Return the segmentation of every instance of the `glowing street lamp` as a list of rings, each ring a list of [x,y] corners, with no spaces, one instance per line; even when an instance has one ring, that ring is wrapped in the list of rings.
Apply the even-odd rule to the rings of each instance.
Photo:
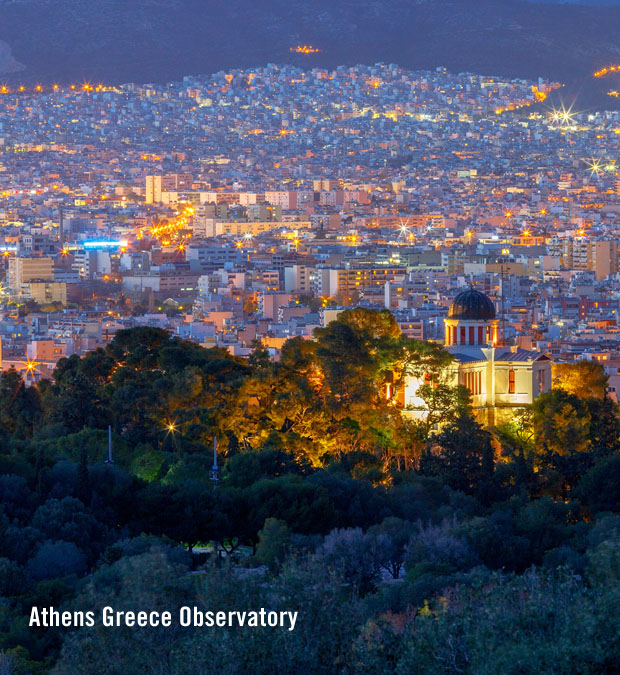
[[[598,176],[603,171],[602,160],[593,158],[586,161],[588,167],[590,171],[591,175],[595,175]]]
[[[553,109],[551,116],[552,121],[557,122],[564,126],[569,126],[574,123],[577,112],[573,111],[573,107],[572,105],[567,109],[563,103],[560,109]]]

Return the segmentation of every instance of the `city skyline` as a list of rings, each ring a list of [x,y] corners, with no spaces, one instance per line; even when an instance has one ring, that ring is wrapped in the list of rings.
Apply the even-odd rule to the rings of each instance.
[[[620,662],[620,271],[620,64],[616,44],[620,6],[509,0],[385,0],[381,2],[274,0],[259,6],[242,0],[101,1],[0,0],[0,674],[188,674],[317,675],[613,673]]]

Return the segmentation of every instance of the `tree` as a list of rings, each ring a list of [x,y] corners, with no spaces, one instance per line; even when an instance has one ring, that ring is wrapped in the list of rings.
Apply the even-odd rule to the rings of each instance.
[[[24,569],[16,563],[4,557],[0,557],[0,597],[8,597],[19,594],[23,591],[25,584],[25,576]]]
[[[27,564],[27,569],[29,573],[35,580],[52,579],[74,574],[81,575],[87,571],[87,562],[85,554],[72,542],[47,540],[41,545]]]
[[[575,362],[561,363],[554,363],[552,369],[552,377],[553,387],[561,389],[582,399],[593,398],[601,399],[605,397],[608,381],[603,365],[595,361],[580,360]]]
[[[136,532],[147,532],[168,537],[172,540],[187,547],[190,554],[196,544],[213,540],[219,540],[225,530],[226,520],[211,486],[194,481],[186,481],[182,484],[164,485],[155,482],[151,483],[142,490],[137,500],[136,511],[132,525]]]
[[[154,551],[121,559],[113,564],[104,566],[96,572],[81,589],[71,608],[82,610],[87,607],[100,617],[104,606],[109,606],[126,611],[170,611],[173,617],[178,616],[179,608],[190,603],[191,581],[187,575],[188,567],[170,562],[163,551]],[[111,630],[97,621],[92,629],[72,631],[66,634],[60,659],[56,669],[58,673],[77,674],[87,671],[110,675],[121,672],[131,674],[150,671],[153,662],[166,672],[173,672],[170,667],[174,658],[174,649],[186,631],[174,619],[170,627],[148,626],[137,629],[121,625]]]
[[[457,569],[468,569],[478,562],[476,555],[471,549],[466,540],[458,536],[458,523],[454,520],[445,520],[438,525],[418,525],[417,531],[413,532],[406,547],[405,560],[407,570],[415,575],[417,565],[431,564],[436,565],[447,565]]]
[[[398,579],[404,563],[406,548],[411,536],[412,524],[395,517],[385,518],[379,525],[372,526],[367,533],[374,538],[374,547],[377,558],[380,564],[394,579]]]
[[[91,493],[91,489],[88,468],[86,448],[82,448],[80,456],[80,460],[77,473],[76,496],[86,505],[90,504]]]
[[[620,420],[618,416],[618,408],[617,404],[613,402],[609,396],[605,394],[604,398],[588,398],[587,404],[590,415],[589,442],[593,452],[600,456],[608,455],[620,451]]]
[[[103,401],[102,376],[105,377],[105,371],[112,368],[111,361],[104,359],[101,350],[81,359],[76,355],[62,359],[58,362],[54,371],[55,386],[52,391],[53,395],[47,399],[48,408],[46,414],[48,421],[62,423],[68,432],[78,432],[86,427],[104,428],[109,421],[109,416]]]
[[[336,411],[345,405],[362,401],[375,402],[381,397],[385,399],[384,391],[388,373],[399,352],[399,343],[400,329],[392,314],[386,310],[380,312],[359,308],[343,311],[337,319],[324,328],[316,330],[318,346],[317,351],[329,390],[330,407]]]
[[[397,673],[442,673],[449,672],[494,673],[589,673],[606,672],[617,654],[617,647],[604,647],[606,636],[618,627],[617,615],[608,617],[608,607],[600,606],[585,586],[571,575],[548,574],[532,571],[522,576],[497,574],[472,584],[446,590],[429,603],[428,611],[420,612],[401,632],[397,645],[402,650],[396,653]],[[390,644],[388,636],[381,633],[375,638],[375,644]]]
[[[232,487],[249,487],[256,482],[264,478],[273,478],[289,474],[302,476],[310,474],[312,470],[308,463],[302,458],[297,458],[293,455],[280,449],[265,448],[260,451],[235,454],[227,460],[224,466],[223,479],[225,485]]]
[[[620,455],[614,454],[599,461],[582,477],[577,486],[576,491],[576,496],[587,505],[592,513],[603,511],[620,511]]]
[[[50,539],[59,540],[75,543],[84,551],[92,550],[92,555],[96,556],[102,548],[105,529],[102,525],[86,507],[83,502],[72,497],[66,497],[61,500],[53,498],[49,499],[36,510],[32,518],[31,525]]]
[[[432,439],[432,445],[428,453],[422,459],[421,468],[423,472],[440,476],[445,483],[454,489],[470,494],[476,493],[487,487],[493,477],[494,465],[494,455],[490,433],[486,431],[472,418],[466,415],[461,415]]]
[[[38,390],[34,387],[26,386],[22,377],[14,368],[0,373],[0,429],[17,437],[26,438],[31,437],[41,418],[41,403]]]
[[[532,406],[532,420],[535,442],[534,467],[539,473],[546,489],[554,495],[565,497],[592,464],[593,460],[590,438],[591,417],[587,402],[562,389],[553,389],[537,397]]]
[[[324,532],[330,527],[334,516],[328,495],[324,489],[294,475],[287,475],[272,479],[262,479],[244,491],[244,499],[247,500],[248,511],[245,518],[254,534],[254,539],[267,518],[273,517],[285,522],[298,533],[309,534]]]
[[[471,416],[471,396],[468,389],[461,385],[454,386],[447,383],[435,380],[420,386],[415,394],[422,399],[424,406],[424,414],[421,424],[426,439],[434,428],[448,424],[455,423],[457,419]]]
[[[256,556],[260,563],[266,565],[272,570],[277,568],[283,561],[291,543],[291,531],[285,522],[274,518],[267,518],[262,528],[258,533],[258,543],[256,547]]]
[[[375,549],[375,543],[372,536],[364,533],[359,527],[352,529],[336,529],[329,533],[317,551],[317,556],[327,564],[334,567],[356,594],[363,596],[375,589],[380,577],[380,571],[381,565]]]

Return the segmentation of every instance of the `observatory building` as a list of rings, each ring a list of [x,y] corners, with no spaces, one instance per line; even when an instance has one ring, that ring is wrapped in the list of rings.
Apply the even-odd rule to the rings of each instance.
[[[451,385],[461,384],[468,388],[471,394],[475,415],[479,422],[486,425],[498,424],[509,420],[515,410],[528,404],[551,387],[551,360],[544,354],[515,347],[498,346],[499,339],[495,305],[489,297],[475,289],[468,289],[457,295],[449,310],[445,323],[445,349],[453,355],[454,361],[443,374],[443,381]],[[410,376],[405,380],[404,393],[404,413],[416,417],[424,417],[427,411],[424,402],[416,393],[422,384],[431,382],[429,376],[421,378]]]

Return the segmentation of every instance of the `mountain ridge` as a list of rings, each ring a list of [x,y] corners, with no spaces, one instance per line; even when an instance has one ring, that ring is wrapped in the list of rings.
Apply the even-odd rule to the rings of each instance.
[[[9,83],[100,81],[110,84],[126,82],[167,82],[188,75],[277,63],[292,63],[310,68],[362,63],[391,62],[410,69],[432,69],[441,65],[457,72],[467,71],[511,77],[535,78],[540,76],[565,82],[584,82],[597,67],[620,61],[620,48],[616,38],[620,28],[620,6],[593,7],[535,3],[519,0],[391,0],[366,2],[315,0],[311,3],[298,0],[268,0],[259,6],[247,0],[101,0],[95,4],[89,0],[14,0],[0,3],[0,39],[10,50],[0,50],[0,78]],[[289,52],[297,44],[313,44],[321,52],[306,57]]]

